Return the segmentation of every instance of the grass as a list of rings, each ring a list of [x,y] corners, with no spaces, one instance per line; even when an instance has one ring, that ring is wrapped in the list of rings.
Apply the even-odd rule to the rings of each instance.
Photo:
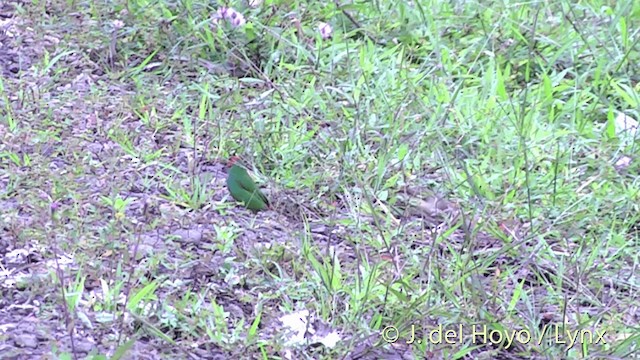
[[[637,356],[639,339],[639,219],[640,190],[637,139],[614,126],[621,113],[639,120],[640,3],[632,1],[529,2],[483,1],[266,2],[254,8],[236,0],[228,4],[246,17],[243,27],[211,19],[220,5],[202,1],[54,1],[7,4],[0,12],[16,15],[5,23],[7,65],[0,77],[0,232],[2,283],[0,353],[10,358],[348,358],[594,358],[629,358]],[[272,201],[274,210],[255,214],[234,203],[224,186],[224,160],[233,155],[241,156]],[[298,338],[283,325],[290,316],[309,315]],[[323,39],[317,29],[319,20],[332,25],[333,37]],[[622,168],[615,163],[623,156],[633,160]],[[335,344],[320,340],[335,331]]]

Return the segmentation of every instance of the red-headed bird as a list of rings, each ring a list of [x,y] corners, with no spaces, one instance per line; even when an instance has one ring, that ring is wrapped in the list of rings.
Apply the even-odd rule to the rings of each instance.
[[[240,159],[237,157],[232,155],[227,165],[228,169],[228,175],[226,181],[227,187],[232,197],[238,202],[242,202],[245,207],[253,211],[266,210],[269,206],[269,202],[265,195],[261,192],[249,175],[246,169],[235,163]]]

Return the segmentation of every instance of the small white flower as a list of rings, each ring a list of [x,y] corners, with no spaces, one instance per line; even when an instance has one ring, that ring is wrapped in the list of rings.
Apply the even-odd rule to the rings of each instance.
[[[631,157],[625,155],[618,159],[614,165],[614,168],[617,170],[623,170],[629,167],[633,160]]]
[[[332,34],[332,28],[329,24],[322,22],[318,22],[318,26],[317,27],[323,39],[326,39],[331,38]]]
[[[112,24],[115,30],[120,29],[124,27],[124,22],[116,19],[112,21]]]
[[[233,27],[238,27],[244,25],[246,21],[243,15],[232,8],[222,7],[217,10],[217,11],[212,21],[216,25],[221,18],[231,23]]]

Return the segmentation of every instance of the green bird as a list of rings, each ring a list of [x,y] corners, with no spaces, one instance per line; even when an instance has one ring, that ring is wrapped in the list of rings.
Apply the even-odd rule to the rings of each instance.
[[[265,195],[260,191],[249,175],[246,169],[237,164],[238,157],[235,156],[230,158],[227,165],[229,169],[226,184],[231,195],[235,200],[243,203],[246,208],[255,211],[264,210],[269,207],[269,202]]]

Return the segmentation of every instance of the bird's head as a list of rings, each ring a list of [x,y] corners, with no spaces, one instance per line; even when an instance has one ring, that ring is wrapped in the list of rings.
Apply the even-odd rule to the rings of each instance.
[[[234,164],[238,162],[241,159],[237,156],[230,156],[226,164],[227,169],[231,168]]]

